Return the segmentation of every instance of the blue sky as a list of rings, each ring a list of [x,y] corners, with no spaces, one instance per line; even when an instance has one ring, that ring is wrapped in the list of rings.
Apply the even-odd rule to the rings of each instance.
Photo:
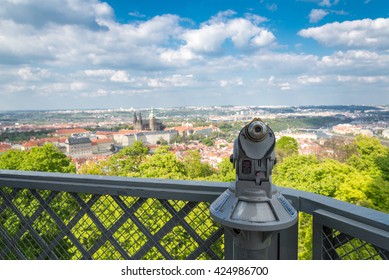
[[[35,109],[161,107],[227,105],[251,105],[256,106],[281,105],[380,104],[389,104],[389,0],[199,0],[195,1],[161,0],[126,1],[74,0],[3,0],[0,9],[0,110]]]

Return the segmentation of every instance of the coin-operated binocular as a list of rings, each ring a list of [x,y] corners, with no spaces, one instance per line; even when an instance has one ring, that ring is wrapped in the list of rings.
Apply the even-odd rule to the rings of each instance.
[[[276,140],[273,131],[260,118],[255,118],[241,130],[238,137],[234,143],[234,149],[231,160],[236,170],[236,181],[231,183],[230,187],[213,202],[210,207],[211,217],[232,234],[234,242],[234,259],[268,259],[268,249],[271,244],[273,234],[291,227],[297,222],[297,212],[289,202],[277,189],[271,182],[272,169],[276,161],[274,149]]]

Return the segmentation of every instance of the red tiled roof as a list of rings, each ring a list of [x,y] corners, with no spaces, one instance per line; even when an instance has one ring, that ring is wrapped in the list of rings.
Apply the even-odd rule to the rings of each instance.
[[[86,133],[87,131],[85,129],[81,128],[75,128],[73,129],[61,129],[56,131],[56,133],[60,135],[64,135],[82,133]]]
[[[11,149],[12,146],[8,144],[0,144],[0,152],[2,153],[8,151],[10,149]]]
[[[179,131],[177,132],[184,131],[193,130],[193,127],[181,126],[177,126],[179,127],[172,127],[166,128],[164,129],[168,131],[170,130],[174,130]]]
[[[117,134],[117,132],[107,131],[98,131],[97,130],[96,135],[110,135]]]
[[[113,143],[113,140],[111,139],[93,139],[92,142],[92,144],[96,143],[97,144],[109,143]]]
[[[39,142],[37,141],[30,141],[23,143],[22,146],[25,147],[31,147],[38,146]]]

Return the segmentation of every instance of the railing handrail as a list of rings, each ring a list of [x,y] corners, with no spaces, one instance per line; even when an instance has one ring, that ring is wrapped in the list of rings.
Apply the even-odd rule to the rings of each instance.
[[[29,188],[80,193],[101,194],[133,196],[145,198],[151,198],[205,202],[212,202],[228,187],[228,183],[203,181],[191,181],[181,180],[161,179],[139,178],[111,176],[91,175],[47,172],[8,170],[0,170],[0,186],[5,186],[17,188]]]
[[[284,187],[278,187],[280,192],[287,197],[297,198],[298,203],[297,210],[313,215],[313,212],[319,209],[328,211],[372,226],[385,230],[389,232],[389,214],[369,208],[342,201],[329,197],[317,194]]]
[[[29,171],[7,170],[0,170],[0,186],[5,186],[19,188],[29,188],[70,192],[98,194],[121,195],[134,196],[146,198],[155,198],[162,199],[212,202],[227,188],[229,187],[230,183],[203,181],[195,181],[160,179],[138,178],[107,176],[71,174]],[[287,197],[292,199],[294,205],[298,210],[312,215],[314,211],[319,209],[326,210],[389,232],[389,214],[365,207],[352,204],[321,195],[289,188],[282,187],[278,187],[281,193]]]

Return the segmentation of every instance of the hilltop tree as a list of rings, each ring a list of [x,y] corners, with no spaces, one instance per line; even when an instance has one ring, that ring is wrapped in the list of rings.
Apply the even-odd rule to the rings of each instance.
[[[218,170],[217,175],[211,178],[217,181],[227,182],[231,182],[235,181],[236,177],[236,172],[233,164],[231,163],[229,158],[223,158],[219,165],[218,166]]]
[[[63,173],[71,173],[75,172],[75,167],[72,163],[71,160],[58,149],[51,144],[46,144],[42,147],[33,147],[30,151],[26,151],[10,150],[0,156],[0,168],[3,169],[23,170],[30,171],[60,172]]]
[[[276,165],[273,175],[273,182],[277,185],[288,187],[324,195],[355,204],[376,209],[380,211],[389,212],[389,183],[388,179],[389,157],[389,149],[381,144],[375,138],[361,137],[357,137],[352,145],[356,146],[356,152],[352,152],[349,158],[343,163],[333,159],[322,159],[320,162],[314,155],[293,155],[284,159],[280,164]],[[307,215],[301,215],[299,221],[301,225],[299,235],[308,238],[303,241],[299,250],[299,256],[305,259],[310,257],[310,250],[311,224]]]
[[[156,149],[153,155],[145,159],[139,166],[139,171],[132,175],[139,177],[155,178],[176,179],[185,179],[187,174],[184,164],[178,160],[175,154],[171,152],[167,146],[161,146]]]
[[[78,174],[82,174],[99,175],[107,175],[108,162],[107,161],[103,161],[97,162],[90,161],[85,163],[78,169]]]
[[[298,143],[294,138],[287,136],[282,136],[276,143],[275,150],[277,159],[279,162],[283,160],[282,159],[292,155],[298,154]]]
[[[64,173],[75,173],[75,166],[70,162],[72,161],[58,149],[51,144],[46,144],[42,147],[34,147],[29,151],[21,164],[20,169],[24,170],[37,171],[57,172]]]
[[[333,151],[331,158],[332,158],[341,162],[346,162],[348,158],[350,158],[352,155],[357,154],[357,147],[355,143],[356,142],[349,143],[342,139],[335,138],[331,138],[327,140],[323,143],[323,148],[327,150]],[[327,154],[323,157],[328,157],[329,155]]]
[[[197,150],[191,150],[193,151],[188,151],[188,154],[184,157],[183,161],[188,177],[192,179],[196,179],[205,178],[210,176],[215,173],[211,166],[207,163],[202,163],[201,160],[201,155],[199,151]]]
[[[23,161],[27,154],[25,152],[18,150],[11,149],[6,152],[2,154],[0,154],[0,169],[17,170],[19,170]]]
[[[109,170],[109,175],[126,176],[135,173],[139,172],[139,167],[149,152],[149,148],[144,145],[141,141],[135,141],[132,146],[125,148],[115,155],[111,157],[108,164]]]

